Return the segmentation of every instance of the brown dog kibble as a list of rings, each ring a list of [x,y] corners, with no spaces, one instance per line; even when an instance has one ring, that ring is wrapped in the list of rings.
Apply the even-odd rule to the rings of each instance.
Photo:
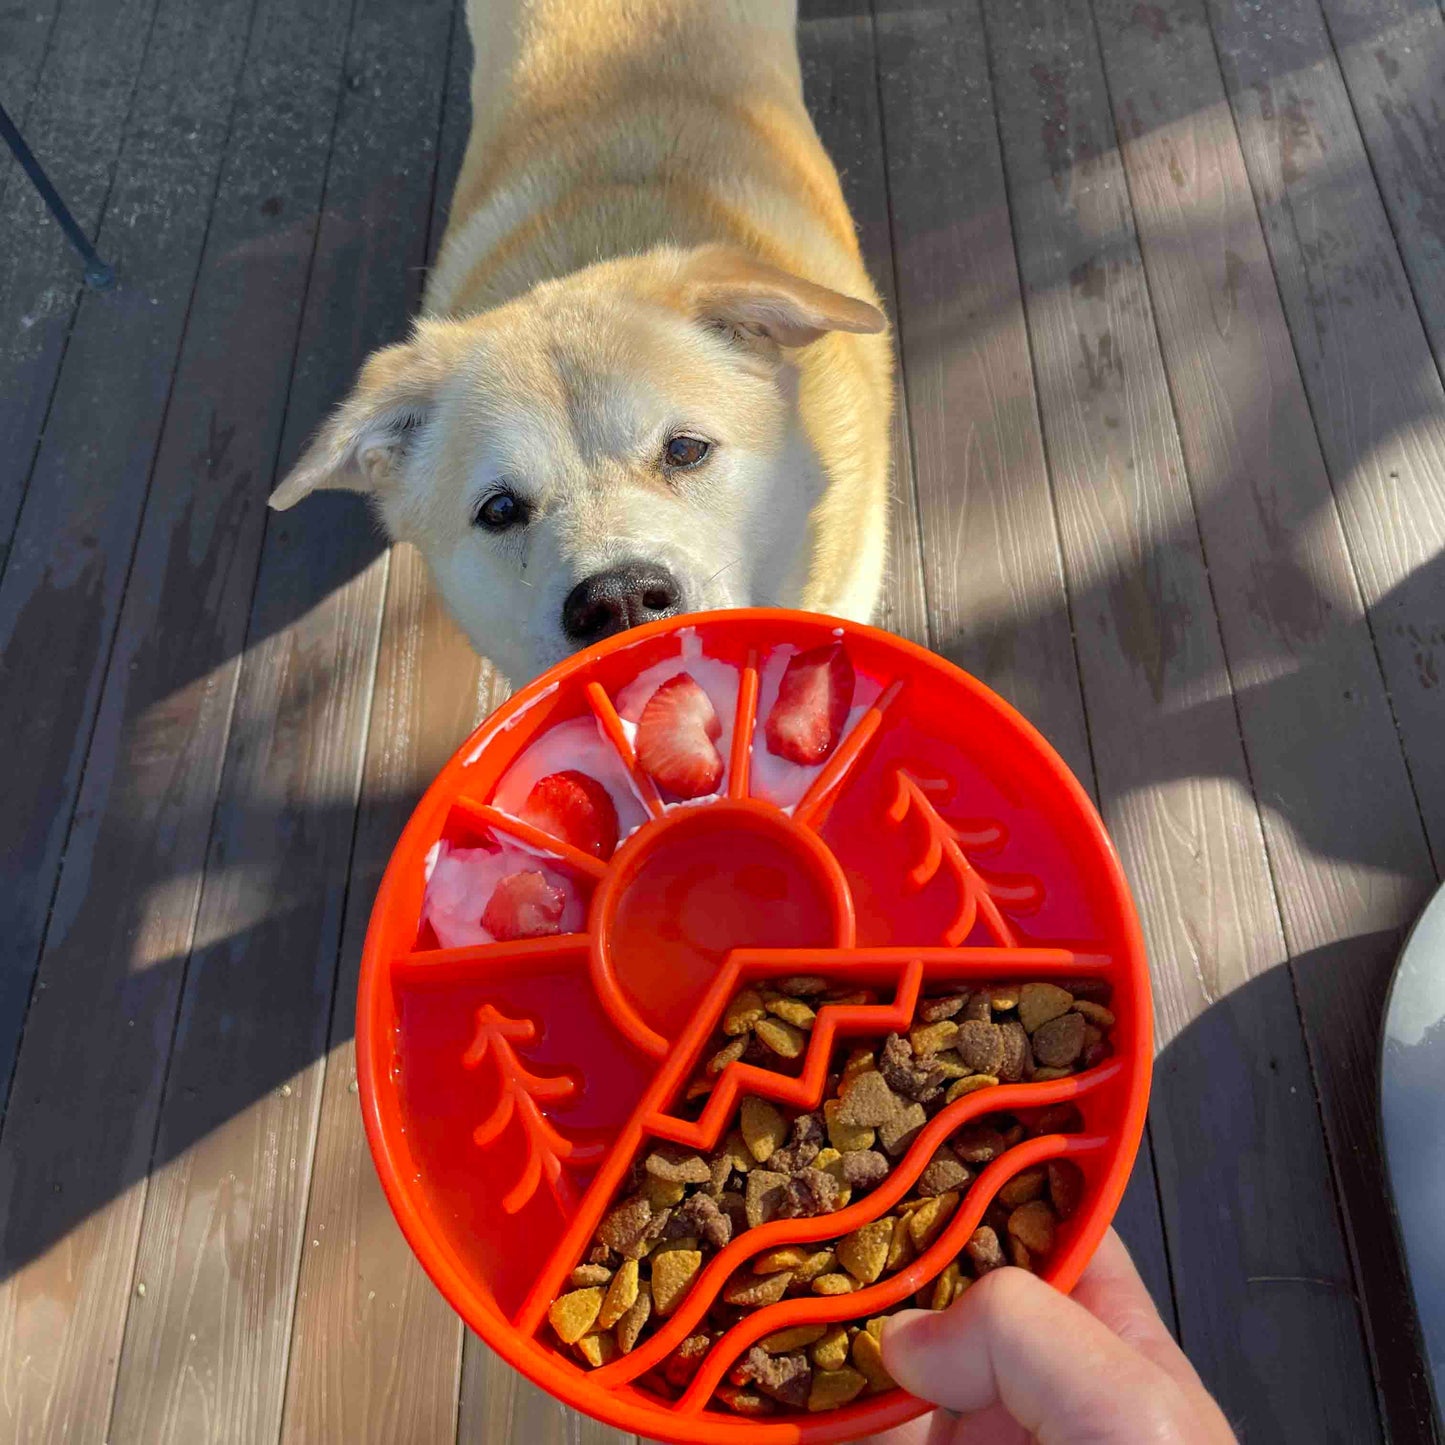
[[[932,1259],[981,1168],[1028,1138],[1082,1131],[1083,1115],[1074,1103],[1030,1108],[1016,1096],[1019,1113],[950,1107],[980,1090],[1077,1073],[1110,1054],[1108,988],[1026,983],[936,991],[889,1033],[840,1046],[823,1061],[811,1056],[813,1026],[826,1009],[878,1003],[874,990],[847,991],[803,976],[742,988],[672,1106],[686,1119],[699,1118],[722,1073],[734,1062],[774,1071],[788,1079],[824,1077],[823,1095],[806,1109],[778,1103],[766,1088],[742,1097],[717,1146],[698,1150],[657,1138],[643,1147],[564,1293],[552,1306],[553,1331],[581,1362],[595,1368],[629,1352],[680,1308],[717,1254],[746,1231],[770,1222],[820,1218],[849,1207],[853,1225],[813,1241],[777,1244],[744,1258],[721,1283],[684,1342],[638,1379],[640,1387],[676,1399],[721,1337],[753,1311],[805,1297],[839,1298],[876,1287],[928,1253],[931,1269],[897,1305],[945,1309],[979,1277],[1010,1260],[1027,1269],[1045,1269],[1059,1223],[1082,1203],[1086,1178],[1072,1160],[1060,1159],[1013,1172],[988,1203],[983,1222],[951,1257]],[[775,1328],[730,1369],[713,1402],[745,1418],[837,1405],[893,1387],[879,1348],[883,1318],[875,1314],[864,1328],[851,1320]],[[887,1201],[872,1211],[855,1209],[880,1189]],[[928,1129],[927,1157],[919,1159],[914,1142]]]
[[[549,1310],[549,1320],[554,1331],[563,1344],[573,1345],[592,1329],[602,1305],[604,1293],[600,1287],[593,1286],[566,1293],[554,1301]]]
[[[1031,983],[1021,986],[1017,1000],[1017,1009],[1019,1021],[1028,1034],[1032,1035],[1044,1024],[1070,1010],[1074,1001],[1072,994],[1056,985],[1048,983]]]
[[[868,1380],[862,1373],[846,1366],[833,1370],[821,1370],[814,1372],[807,1404],[808,1410],[813,1413],[838,1408],[854,1400],[867,1386]]]
[[[671,1314],[685,1297],[702,1265],[702,1255],[697,1249],[678,1249],[653,1256],[651,1272],[653,1305],[659,1316],[665,1317]]]

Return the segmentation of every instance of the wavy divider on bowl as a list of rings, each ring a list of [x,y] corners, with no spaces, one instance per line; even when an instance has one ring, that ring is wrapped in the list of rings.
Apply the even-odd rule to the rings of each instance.
[[[786,1245],[811,1243],[845,1235],[888,1213],[911,1188],[940,1144],[950,1135],[977,1117],[1012,1108],[1039,1108],[1072,1101],[1110,1083],[1122,1073],[1122,1064],[1114,1060],[1082,1075],[1039,1084],[1005,1085],[964,1095],[931,1119],[883,1184],[856,1203],[829,1214],[765,1224],[741,1233],[713,1258],[692,1285],[684,1302],[662,1327],[629,1354],[589,1374],[596,1383],[610,1388],[630,1381],[662,1361],[699,1323],[732,1273],[749,1258]],[[968,1203],[1004,1160],[1015,1162],[1001,1177],[1005,1178],[1039,1160],[1020,1153],[1028,1147],[1066,1136],[1052,1135],[1018,1144],[981,1172],[964,1197]],[[863,1298],[864,1291],[844,1296],[818,1296],[783,1302],[788,1305],[824,1306]],[[782,1322],[787,1325],[857,1317],[857,1308],[831,1315],[803,1312]],[[932,1272],[914,1265],[889,1280],[907,1275],[916,1281],[897,1298],[919,1289]],[[743,1344],[742,1349],[771,1331],[766,1329]],[[783,1305],[766,1307],[769,1318]],[[732,1332],[713,1348],[722,1349]],[[994,1191],[987,1189],[983,1209]]]
[[[1051,1135],[1023,1142],[986,1166],[937,1240],[910,1265],[883,1280],[847,1295],[803,1297],[764,1307],[733,1327],[711,1348],[693,1381],[673,1407],[680,1414],[699,1414],[738,1357],[765,1335],[797,1325],[828,1323],[871,1316],[896,1305],[923,1286],[960,1253],[1001,1186],[1019,1172],[1054,1158],[1098,1152],[1109,1147],[1108,1137]]]
[[[925,979],[968,980],[1074,976],[1104,972],[1111,966],[1109,956],[1065,949],[942,948],[734,949],[622,1131],[513,1322],[520,1331],[534,1334],[544,1323],[548,1308],[591,1239],[646,1136],[708,1149],[715,1147],[744,1091],[804,1110],[817,1107],[822,1100],[833,1043],[837,1037],[887,1033],[908,1025]],[[698,1121],[676,1119],[666,1111],[695,1065],[738,985],[755,979],[813,972],[857,982],[895,984],[893,1005],[824,1005],[815,1021],[800,1076],[794,1077],[739,1062],[724,1069]],[[1050,1085],[1001,1087],[1038,1090],[1026,1096],[1043,1100]],[[999,1090],[986,1090],[977,1097],[996,1096]]]

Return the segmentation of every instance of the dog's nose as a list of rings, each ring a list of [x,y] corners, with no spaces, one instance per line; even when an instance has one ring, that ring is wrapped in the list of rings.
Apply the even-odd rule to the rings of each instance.
[[[577,644],[588,644],[649,621],[675,614],[681,610],[681,592],[676,580],[667,569],[656,564],[632,562],[618,566],[584,579],[567,595],[562,610],[562,627],[567,637]]]

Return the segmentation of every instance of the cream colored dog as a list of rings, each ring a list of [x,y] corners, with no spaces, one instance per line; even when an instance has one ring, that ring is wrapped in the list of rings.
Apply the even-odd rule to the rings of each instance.
[[[392,538],[416,544],[473,645],[519,683],[583,644],[657,616],[714,607],[785,604],[867,621],[880,591],[885,555],[892,361],[884,323],[835,174],[803,105],[793,0],[470,0],[473,125],[445,239],[412,340],[372,355],[353,390],[270,499],[286,509],[318,487],[367,492]]]

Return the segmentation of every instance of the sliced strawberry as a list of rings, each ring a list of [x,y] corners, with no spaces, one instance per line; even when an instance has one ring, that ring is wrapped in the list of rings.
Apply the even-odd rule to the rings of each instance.
[[[618,842],[618,818],[612,798],[599,781],[579,771],[568,770],[544,776],[534,785],[521,809],[520,816],[523,820],[582,851],[603,859],[610,858]]]
[[[780,685],[778,695],[766,721],[765,733],[768,751],[800,765],[812,765],[824,760],[838,743],[850,709],[855,688],[855,673],[850,658],[840,642],[811,649],[791,657]]]
[[[715,792],[721,780],[725,763],[713,742],[721,735],[721,725],[709,696],[690,674],[680,673],[662,684],[645,705],[638,723],[636,750],[639,764],[662,786],[680,798],[695,798]]]
[[[566,902],[565,892],[551,885],[543,873],[534,869],[506,875],[495,887],[482,918],[482,924],[497,941],[509,941],[560,933],[560,921]]]

